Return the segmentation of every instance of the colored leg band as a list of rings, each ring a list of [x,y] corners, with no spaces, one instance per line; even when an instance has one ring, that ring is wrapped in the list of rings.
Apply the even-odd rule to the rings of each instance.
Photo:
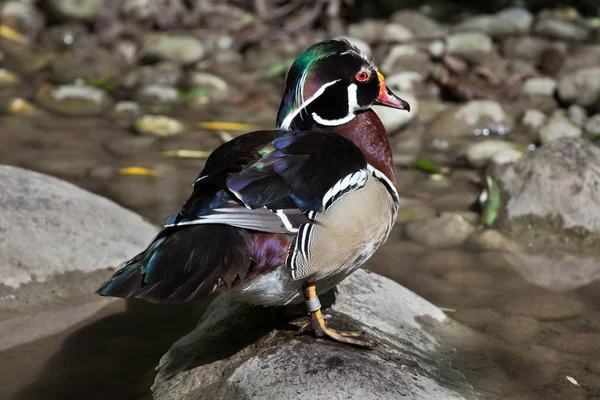
[[[309,312],[313,312],[317,311],[321,309],[321,304],[318,297],[315,297],[315,298],[308,300],[305,302],[307,306]]]

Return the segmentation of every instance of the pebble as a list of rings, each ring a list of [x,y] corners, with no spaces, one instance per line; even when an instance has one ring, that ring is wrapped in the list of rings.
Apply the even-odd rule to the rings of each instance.
[[[474,144],[469,148],[466,155],[467,159],[471,165],[477,168],[483,167],[494,157],[496,161],[501,161],[504,163],[513,162],[519,159],[525,153],[525,149],[521,146],[511,142],[500,140],[488,139]]]
[[[493,42],[489,35],[476,32],[463,32],[449,35],[441,42],[444,46],[444,53],[450,55],[459,57],[471,62],[481,62],[485,56],[493,51]],[[430,46],[430,53],[435,57],[439,57],[440,55],[439,47],[440,45],[439,41],[434,41]]]
[[[159,59],[165,61],[171,61],[183,65],[188,65],[198,61],[204,57],[205,51],[203,43],[197,38],[193,36],[181,35],[154,35],[146,38],[141,50],[146,57]]]
[[[559,80],[558,87],[558,97],[564,102],[568,104],[576,104],[588,108],[600,109],[598,103],[600,100],[600,67],[590,68],[580,69],[565,75]]]
[[[469,241],[469,245],[479,251],[489,251],[512,252],[517,252],[523,250],[522,246],[516,242],[514,242],[498,231],[492,229],[488,229],[476,235],[472,235]]]
[[[431,204],[436,210],[443,211],[453,211],[453,214],[458,214],[467,209],[475,203],[476,203],[480,195],[480,191],[460,189],[455,189],[448,193],[439,195],[435,197]]]
[[[2,68],[0,68],[0,88],[3,87],[14,86],[19,84],[20,82],[20,78],[14,73],[6,69]]]
[[[521,8],[510,8],[501,11],[494,15],[484,15],[474,16],[465,20],[456,26],[454,30],[461,31],[472,31],[485,33],[494,38],[500,38],[512,35],[520,35],[528,33],[533,21],[533,16],[528,10]]]
[[[141,87],[137,90],[134,96],[135,101],[143,105],[154,106],[172,106],[180,103],[181,101],[178,90],[172,86],[166,85],[149,85]]]
[[[46,91],[37,93],[37,102],[44,107],[54,112],[65,115],[78,116],[85,116],[98,115],[103,113],[111,106],[113,102],[109,95],[104,90],[90,86],[76,84],[74,85],[62,85],[56,86]]]
[[[447,29],[442,27],[438,22],[422,13],[418,11],[408,10],[405,9],[394,12],[389,20],[400,24],[408,29],[417,37],[425,37],[429,38],[442,36],[446,33]]]
[[[414,119],[418,114],[419,108],[417,99],[413,94],[407,93],[395,93],[410,104],[410,111],[403,110],[401,111],[392,108],[381,106],[373,106],[372,109],[377,113],[388,133],[388,134],[392,134],[398,131]]]
[[[541,127],[546,123],[547,119],[546,115],[542,112],[538,110],[534,109],[526,110],[521,121],[521,124],[524,132],[530,140],[537,140],[538,136],[538,132]]]
[[[428,54],[422,51],[415,46],[410,44],[396,44],[391,47],[383,59],[380,67],[383,72],[387,75],[386,82],[390,75],[410,71],[421,73],[422,71],[426,71],[430,62]]]
[[[585,123],[588,117],[587,111],[582,107],[578,105],[574,104],[567,109],[567,115],[570,121],[579,126],[584,126]]]
[[[152,136],[128,136],[114,139],[105,144],[105,148],[112,154],[119,157],[126,157],[138,154],[142,154],[153,148],[157,142],[157,138]]]
[[[577,42],[584,41],[589,37],[590,33],[589,29],[581,25],[571,21],[550,19],[542,19],[534,26],[534,32],[540,36],[546,37],[552,39],[554,39]]]
[[[388,88],[395,92],[407,92],[414,93],[415,89],[415,84],[422,83],[425,79],[423,75],[418,72],[412,71],[406,71],[386,76],[385,81]]]
[[[229,86],[225,80],[216,75],[205,72],[192,71],[188,74],[187,81],[189,87],[198,90],[206,90],[206,96],[210,98],[213,101],[222,101],[229,97]]]
[[[540,332],[541,328],[539,321],[533,318],[525,316],[508,316],[508,317],[494,321],[497,323],[491,325],[487,332],[492,335],[504,341],[509,344],[519,344],[527,342],[531,340]]]
[[[380,39],[394,43],[400,43],[405,42],[410,40],[414,37],[411,31],[405,27],[400,24],[396,23],[389,23],[384,25],[382,35]]]
[[[580,301],[568,296],[556,293],[538,293],[519,296],[509,301],[503,308],[505,312],[511,315],[517,315],[533,317],[541,321],[549,321],[564,320],[574,318],[584,313],[585,307]]]
[[[600,114],[595,114],[588,119],[585,124],[584,129],[585,132],[588,137],[595,138],[595,137],[600,135]]]
[[[461,216],[455,214],[447,213],[435,218],[425,219],[409,222],[405,227],[405,233],[408,239],[412,240],[418,243],[433,247],[446,247],[457,246],[465,242],[470,235],[474,232],[475,228],[470,224]]]
[[[525,80],[521,86],[520,91],[521,95],[528,96],[553,96],[557,86],[557,82],[553,79],[548,77],[536,77]]]
[[[7,26],[18,25],[17,30],[29,38],[29,40],[34,40],[38,35],[44,26],[45,23],[43,14],[38,10],[32,2],[18,1],[6,1],[0,8],[0,23]]]
[[[437,115],[426,134],[430,138],[437,138],[441,139],[470,136],[474,135],[477,129],[484,137],[497,132],[507,133],[512,128],[512,121],[506,113],[500,103],[489,100],[473,100],[459,106],[451,105]]]
[[[155,12],[156,8],[152,0],[122,0],[120,7],[120,12],[126,19],[131,20],[138,22],[148,21],[155,16]]]
[[[102,9],[104,4],[104,0],[79,0],[75,1],[71,0],[47,0],[45,3],[53,12],[55,16],[62,20],[90,22],[94,21]]]
[[[574,124],[561,112],[556,112],[546,123],[543,127],[541,127],[538,133],[538,138],[541,143],[544,144],[566,137],[580,137],[582,134],[582,128]]]
[[[181,133],[185,130],[185,126],[182,122],[164,115],[145,115],[135,120],[134,126],[137,132],[141,134],[162,137],[173,136]]]

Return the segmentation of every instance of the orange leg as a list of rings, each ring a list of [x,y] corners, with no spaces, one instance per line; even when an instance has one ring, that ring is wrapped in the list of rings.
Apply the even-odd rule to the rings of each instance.
[[[358,346],[365,347],[373,347],[375,343],[369,340],[361,339],[358,338],[362,335],[358,332],[353,332],[339,331],[328,327],[325,319],[321,311],[320,304],[316,291],[316,287],[314,283],[307,283],[304,288],[304,293],[306,302],[309,309],[310,317],[310,322],[300,328],[300,333],[303,333],[308,330],[312,330],[312,331],[316,337],[328,337],[333,340]]]

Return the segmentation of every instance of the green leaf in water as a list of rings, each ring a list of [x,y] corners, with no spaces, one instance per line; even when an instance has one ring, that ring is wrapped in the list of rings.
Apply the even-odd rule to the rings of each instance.
[[[440,172],[441,170],[439,166],[428,160],[418,160],[407,165],[411,168],[419,170],[427,173],[436,174]]]
[[[501,194],[499,186],[497,184],[491,177],[487,176],[486,179],[487,189],[487,199],[483,208],[482,221],[484,225],[489,227],[494,223],[498,216],[499,209],[501,201]]]
[[[189,103],[193,103],[198,99],[202,97],[207,97],[210,93],[209,89],[205,88],[194,88],[184,93],[183,93],[181,97],[184,102]]]

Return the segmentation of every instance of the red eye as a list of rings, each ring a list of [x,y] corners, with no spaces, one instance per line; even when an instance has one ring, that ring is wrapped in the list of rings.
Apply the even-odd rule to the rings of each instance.
[[[355,77],[358,82],[364,82],[368,80],[370,76],[370,74],[368,71],[364,70],[363,70],[359,72]]]

